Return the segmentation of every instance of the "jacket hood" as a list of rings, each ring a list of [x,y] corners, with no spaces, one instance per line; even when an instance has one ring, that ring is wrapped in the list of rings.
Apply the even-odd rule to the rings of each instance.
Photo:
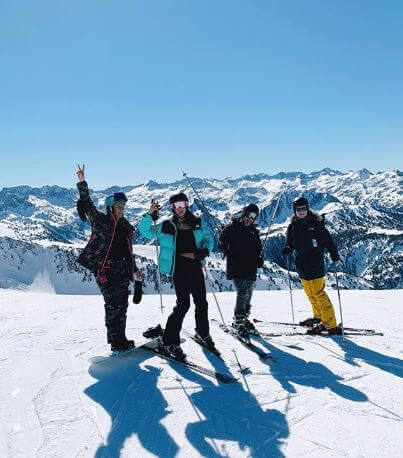
[[[302,221],[306,221],[312,219],[314,219],[318,221],[318,222],[322,222],[324,219],[324,217],[322,215],[315,211],[308,210],[308,212],[307,216],[303,219],[298,218],[294,215],[293,214],[290,218],[290,223],[292,223]]]

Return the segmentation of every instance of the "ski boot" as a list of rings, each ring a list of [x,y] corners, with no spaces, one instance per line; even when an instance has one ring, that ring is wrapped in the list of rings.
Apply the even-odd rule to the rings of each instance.
[[[180,345],[168,344],[164,343],[162,337],[158,337],[158,343],[157,348],[161,353],[178,360],[184,360],[186,359],[186,355],[183,351]]]
[[[245,323],[244,325],[249,334],[255,335],[259,335],[259,332],[251,321],[247,318],[245,319]]]
[[[327,331],[329,335],[342,335],[343,333],[342,328],[341,326],[337,326],[332,328],[327,328]]]
[[[126,338],[126,340],[118,342],[115,342],[111,344],[111,351],[114,352],[125,352],[133,349],[134,347],[135,349],[135,345],[133,340],[127,340]]]
[[[325,326],[323,324],[319,324],[315,326],[314,326],[306,331],[306,334],[311,335],[319,335],[326,331],[327,330]]]
[[[152,339],[163,335],[163,330],[160,324],[159,324],[155,326],[152,326],[142,333],[145,338],[149,338]]]
[[[308,318],[304,320],[299,322],[299,325],[305,327],[312,327],[321,323],[321,319],[316,317],[311,317],[313,318]]]
[[[233,323],[232,322],[232,327],[238,337],[239,338],[247,343],[251,342],[250,341],[250,338],[249,333],[246,326],[246,318],[244,317],[235,317]]]
[[[219,353],[211,336],[209,335],[202,337],[195,329],[195,333],[194,337],[200,344],[204,346],[211,351],[215,353]]]

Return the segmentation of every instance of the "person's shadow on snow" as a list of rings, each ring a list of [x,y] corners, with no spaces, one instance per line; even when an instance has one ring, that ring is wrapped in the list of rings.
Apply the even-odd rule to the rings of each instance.
[[[268,360],[271,370],[270,374],[280,383],[283,388],[290,393],[296,393],[296,390],[292,383],[317,389],[323,389],[327,388],[336,394],[346,399],[357,402],[364,402],[368,400],[367,396],[361,391],[353,387],[341,383],[344,379],[337,375],[321,363],[315,362],[308,362],[287,352],[283,351],[273,345],[262,339],[258,339],[261,344],[268,349],[274,357],[278,358],[278,363]]]
[[[403,378],[403,360],[396,357],[389,356],[359,345],[355,342],[345,337],[345,341],[344,343],[339,339],[334,339],[340,347],[345,353],[345,361],[356,366],[357,360],[361,361],[397,376]]]
[[[246,456],[254,458],[264,458],[268,457],[279,458],[284,456],[280,449],[283,440],[289,436],[289,430],[285,415],[278,410],[272,409],[264,410],[254,395],[248,391],[238,382],[227,384],[222,383],[217,385],[210,380],[198,374],[183,366],[178,365],[172,362],[171,365],[179,375],[177,382],[182,388],[193,408],[195,415],[198,419],[189,423],[186,427],[185,433],[188,440],[202,457],[215,458],[233,456],[227,452],[225,444],[219,445],[217,441],[230,441],[237,442],[240,449],[244,451]],[[217,371],[223,372],[223,363],[219,361],[213,356],[207,352],[205,354]],[[195,392],[186,388],[184,380],[200,385],[200,390]]]
[[[95,454],[95,458],[102,458],[119,457],[125,441],[135,434],[143,447],[157,457],[169,458],[177,456],[179,447],[161,423],[162,419],[171,412],[167,409],[168,405],[157,385],[160,370],[152,366],[139,367],[139,364],[147,358],[137,355],[133,357],[128,355],[117,358],[95,358],[89,369],[90,375],[99,380],[91,386],[85,389],[84,393],[103,407],[110,416],[112,425],[107,437],[105,444],[100,445]]]

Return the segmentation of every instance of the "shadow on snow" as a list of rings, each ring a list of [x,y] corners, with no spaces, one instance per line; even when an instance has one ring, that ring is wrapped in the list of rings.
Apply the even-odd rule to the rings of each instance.
[[[256,458],[271,456],[275,458],[284,456],[280,449],[283,440],[289,436],[289,430],[285,415],[276,409],[263,410],[255,396],[248,391],[239,383],[229,384],[218,384],[186,367],[167,360],[168,364],[177,372],[176,382],[187,398],[195,413],[198,421],[188,423],[185,432],[187,438],[200,455],[213,458],[229,456],[224,443],[220,448],[215,440],[237,442],[240,449],[245,451],[245,456]],[[136,357],[110,358],[96,358],[89,369],[89,374],[99,380],[86,389],[85,394],[102,406],[111,418],[112,425],[105,444],[101,445],[96,452],[95,457],[119,457],[125,441],[135,434],[144,448],[159,457],[168,458],[177,456],[180,448],[160,421],[172,412],[168,408],[168,404],[157,385],[158,379],[162,370],[149,365],[144,368],[138,367],[140,363],[153,356],[136,354]],[[224,363],[208,352],[204,353],[218,372],[229,372]],[[201,386],[195,391],[189,392],[182,382],[184,379]]]
[[[327,388],[336,394],[346,399],[357,402],[364,402],[368,400],[367,396],[358,389],[341,383],[344,379],[334,373],[321,363],[315,362],[308,362],[287,352],[281,350],[262,339],[257,339],[261,344],[269,350],[272,355],[279,359],[280,364],[270,364],[272,369],[271,374],[281,385],[288,393],[296,393],[296,390],[292,383],[317,389],[323,389]]]
[[[119,457],[124,444],[125,440],[136,434],[140,443],[145,449],[159,457],[170,458],[176,456],[179,447],[160,421],[171,413],[168,409],[168,405],[157,385],[161,370],[149,365],[143,369],[138,365],[148,357],[134,357],[126,356],[115,358],[98,358],[89,368],[90,375],[99,380],[85,390],[85,394],[102,406],[111,418],[112,425],[105,444],[100,446],[96,452],[95,457]]]

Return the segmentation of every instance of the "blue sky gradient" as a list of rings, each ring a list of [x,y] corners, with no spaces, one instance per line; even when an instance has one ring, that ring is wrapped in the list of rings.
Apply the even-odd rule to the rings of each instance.
[[[0,2],[0,186],[57,184],[74,187],[76,162],[86,162],[88,180],[93,188],[141,183],[149,179],[168,181],[180,178],[182,169],[192,176],[226,177],[258,172],[274,173],[289,170],[312,171],[328,166],[340,170],[367,168],[375,171],[402,167],[403,147],[403,2],[391,0],[281,0],[119,0],[62,0],[10,1]]]

